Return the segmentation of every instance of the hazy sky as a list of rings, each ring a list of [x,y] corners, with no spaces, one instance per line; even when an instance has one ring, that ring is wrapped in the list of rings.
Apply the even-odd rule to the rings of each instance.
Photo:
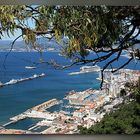
[[[20,34],[21,36],[21,30],[19,29],[15,31],[15,35],[13,36],[14,35],[10,34],[10,39],[6,33],[5,32],[4,37],[2,37],[2,40],[13,40],[19,36]],[[30,19],[28,19],[28,21],[26,23],[29,27],[34,28],[35,27],[35,23]],[[18,39],[18,40],[22,40],[22,37]]]

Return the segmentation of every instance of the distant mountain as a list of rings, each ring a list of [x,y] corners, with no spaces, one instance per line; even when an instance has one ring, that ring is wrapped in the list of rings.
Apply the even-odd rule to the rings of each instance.
[[[44,50],[48,50],[48,51],[52,50],[56,51],[60,51],[61,45],[58,43],[57,42],[53,37],[50,41],[48,38],[44,38],[42,37],[37,39],[37,45],[38,43],[40,47]]]
[[[60,51],[60,44],[59,44],[54,40],[56,39],[52,39],[50,40],[46,38],[40,37],[42,38],[38,38],[37,40],[37,44],[43,49],[41,50],[48,51]],[[16,41],[13,48],[13,51],[35,51],[31,48],[33,47],[30,45],[25,44],[25,42],[23,41]],[[12,40],[0,40],[0,51],[9,51],[11,48]]]
[[[11,48],[12,40],[0,40],[0,51],[9,51]],[[13,52],[14,51],[18,50],[16,51],[22,50],[20,51],[25,50],[26,50],[26,46],[28,46],[23,42],[25,41],[16,41],[13,48]]]

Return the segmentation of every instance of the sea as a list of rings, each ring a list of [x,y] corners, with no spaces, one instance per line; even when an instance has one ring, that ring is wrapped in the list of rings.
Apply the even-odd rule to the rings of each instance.
[[[6,57],[7,52],[0,52],[0,81],[3,83],[7,82],[12,79],[26,78],[36,74],[46,73],[46,77],[39,78],[29,81],[27,81],[7,86],[0,88],[0,126],[8,122],[10,118],[23,112],[32,107],[42,103],[53,98],[62,100],[67,93],[72,90],[78,91],[82,91],[88,89],[88,88],[99,89],[100,85],[100,81],[95,79],[100,75],[96,72],[74,75],[69,75],[69,73],[78,71],[82,65],[77,65],[64,69],[56,69],[51,65],[45,63],[34,65],[33,62],[38,63],[42,59],[46,62],[51,60],[55,60],[58,63],[62,65],[67,65],[71,64],[71,61],[63,56],[62,56],[57,52],[43,52],[41,56],[38,52],[10,52],[4,64],[5,55]],[[26,119],[22,121],[8,126],[6,128],[10,128],[21,129],[26,130],[27,129],[39,121],[38,119]],[[127,58],[126,55],[122,55],[119,60],[112,65],[115,69],[128,60],[128,56]],[[139,62],[135,61],[130,62],[125,68],[140,70]],[[36,66],[36,69],[25,69],[25,66],[32,66]],[[95,53],[91,53],[88,58],[93,58],[97,57]],[[104,61],[101,63],[96,64],[101,67],[105,65],[107,61]],[[53,107],[48,111],[57,111],[59,107]],[[38,130],[41,131],[46,128],[43,128]],[[109,59],[112,59],[116,54]],[[91,63],[86,65],[92,65]],[[99,55],[103,55],[102,53]]]

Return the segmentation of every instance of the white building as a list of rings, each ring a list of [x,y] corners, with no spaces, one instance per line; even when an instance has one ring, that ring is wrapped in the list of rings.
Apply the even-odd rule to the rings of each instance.
[[[73,116],[76,117],[83,118],[86,114],[87,116],[87,111],[85,109],[82,109],[74,111]]]

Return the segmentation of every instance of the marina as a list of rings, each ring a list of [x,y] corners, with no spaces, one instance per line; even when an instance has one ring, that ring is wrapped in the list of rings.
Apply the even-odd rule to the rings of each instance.
[[[97,6],[89,2],[83,1],[86,6],[81,6],[82,2],[77,5],[65,4],[67,5],[59,4],[54,5],[40,4],[28,4],[16,5],[16,3],[9,5],[1,4],[0,9],[1,14],[0,17],[0,134],[80,134],[124,134],[140,134],[140,7],[138,1],[131,6],[131,1],[128,7],[122,4],[114,6],[111,4],[108,5],[103,3]]]
[[[103,89],[97,90],[90,88],[86,90],[78,92],[77,92],[73,90],[68,93],[63,99],[63,100],[58,101],[57,99],[52,99],[43,103],[40,104],[14,117],[10,118],[11,121],[3,125],[3,127],[7,127],[6,126],[16,122],[21,121],[27,118],[30,118],[43,119],[31,126],[26,130],[33,133],[40,129],[40,131],[42,127],[45,127],[46,129],[39,132],[41,134],[71,134],[78,133],[78,128],[76,128],[80,125],[88,128],[93,125],[97,122],[100,122],[104,116],[106,114],[111,111],[116,109],[117,106],[123,103],[124,99],[125,99],[130,96],[130,93],[128,93],[124,96],[123,97],[119,96],[120,90],[125,87],[124,86],[126,82],[128,79],[134,82],[135,82],[140,75],[140,71],[138,71],[127,69],[122,69],[114,74],[112,74],[110,69],[109,69],[104,72],[104,80],[108,81],[103,83]],[[53,106],[61,104],[59,105],[66,109],[67,110],[62,110],[51,112],[50,112],[46,110]],[[64,101],[68,101],[67,104],[63,105]],[[70,112],[68,110],[70,109],[74,109],[74,110]],[[100,80],[100,76],[99,74],[99,78]]]
[[[60,103],[61,102],[56,99],[52,99],[39,105],[32,108],[32,110],[38,111],[42,112],[40,111],[45,111],[46,109],[51,107]]]
[[[55,117],[55,115],[48,112],[47,111],[45,112],[46,109],[51,107],[57,104],[59,104],[59,101],[55,99],[51,99],[51,100],[45,102],[30,109],[29,109],[26,111],[22,113],[11,118],[10,119],[11,121],[3,125],[3,127],[5,127],[11,124],[16,123],[19,121],[23,120],[27,118],[39,118],[46,119],[47,117],[47,120],[53,120]]]

